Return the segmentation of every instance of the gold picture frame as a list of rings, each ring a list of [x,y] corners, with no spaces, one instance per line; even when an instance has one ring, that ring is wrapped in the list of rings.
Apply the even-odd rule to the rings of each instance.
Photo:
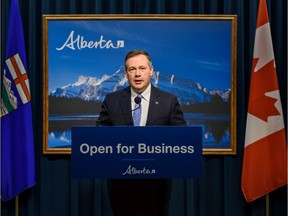
[[[102,83],[101,93],[96,87],[96,82],[113,75],[122,68],[125,55],[130,49],[146,49],[152,56],[155,71],[161,71],[166,77],[177,77],[183,84],[174,88],[167,86],[167,80],[160,85],[169,90],[173,90],[178,97],[189,125],[203,125],[203,155],[235,155],[237,146],[236,131],[236,71],[237,39],[237,15],[90,15],[43,15],[43,154],[71,154],[71,133],[71,126],[94,126],[101,103],[106,93],[116,90],[115,86],[110,86],[106,83]],[[76,89],[76,85],[89,80],[95,84],[96,97],[81,94],[82,99],[77,98],[76,94],[80,95],[79,91],[89,91],[89,89]],[[188,89],[188,85],[200,87],[198,89]],[[193,98],[186,95],[191,95],[194,90]]]

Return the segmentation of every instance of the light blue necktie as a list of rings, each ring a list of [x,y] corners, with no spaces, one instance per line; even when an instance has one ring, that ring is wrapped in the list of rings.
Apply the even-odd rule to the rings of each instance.
[[[140,126],[141,116],[141,109],[142,111],[141,107],[141,103],[137,104],[135,102],[135,106],[134,109],[136,109],[134,112],[133,118],[134,126]],[[138,97],[142,98],[142,95],[138,95]]]

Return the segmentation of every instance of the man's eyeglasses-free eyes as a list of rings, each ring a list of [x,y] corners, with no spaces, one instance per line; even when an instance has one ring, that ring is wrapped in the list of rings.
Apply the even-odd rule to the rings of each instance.
[[[134,73],[138,70],[137,69],[141,72],[145,72],[149,69],[147,68],[149,67],[141,66],[137,68],[136,67],[132,67],[128,68],[127,72],[130,73]]]

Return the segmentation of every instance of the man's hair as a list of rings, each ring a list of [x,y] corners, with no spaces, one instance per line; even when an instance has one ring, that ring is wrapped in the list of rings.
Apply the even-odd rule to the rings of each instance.
[[[142,55],[146,56],[146,59],[147,57],[149,67],[152,67],[152,61],[150,56],[146,51],[142,50],[131,50],[133,51],[129,51],[126,56],[125,59],[125,70],[127,70],[126,65],[127,60],[138,55]]]

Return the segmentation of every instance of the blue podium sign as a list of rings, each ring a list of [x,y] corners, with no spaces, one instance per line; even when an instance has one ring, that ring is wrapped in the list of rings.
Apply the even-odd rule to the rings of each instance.
[[[120,178],[124,179],[133,178],[197,178],[201,177],[202,171],[202,127],[176,127],[172,126],[156,127],[119,127],[114,126],[112,127],[72,127],[72,145],[71,168],[72,178]]]

